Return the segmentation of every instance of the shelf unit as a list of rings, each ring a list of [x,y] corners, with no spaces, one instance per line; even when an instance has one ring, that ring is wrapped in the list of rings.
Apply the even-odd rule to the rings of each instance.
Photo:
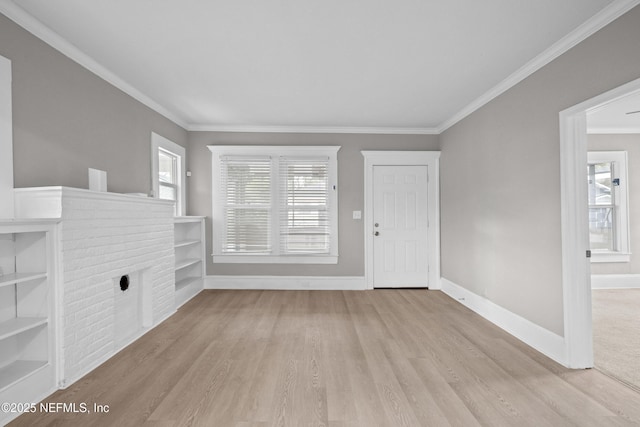
[[[1,220],[0,225],[0,402],[18,403],[37,402],[52,392],[57,388],[56,353],[56,328],[54,312],[55,304],[57,220]],[[0,413],[0,426],[19,414],[10,413]]]
[[[205,273],[205,250],[204,217],[198,216],[175,217],[174,234],[175,270],[175,306],[178,308],[199,293],[203,288],[203,280]]]

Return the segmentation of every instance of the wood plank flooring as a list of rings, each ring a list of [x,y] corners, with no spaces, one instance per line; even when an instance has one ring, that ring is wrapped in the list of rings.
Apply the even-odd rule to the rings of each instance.
[[[205,291],[181,308],[176,314],[72,386],[49,397],[45,402],[84,403],[92,410],[94,403],[109,406],[109,413],[38,413],[22,415],[11,424],[17,426],[329,426],[640,426],[640,394],[595,370],[566,370],[436,290],[377,290],[373,291]]]

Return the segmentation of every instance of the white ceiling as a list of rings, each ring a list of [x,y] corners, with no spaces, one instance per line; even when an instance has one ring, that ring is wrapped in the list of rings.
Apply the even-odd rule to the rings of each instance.
[[[594,109],[587,114],[587,125],[589,133],[640,133],[640,92],[629,95]]]
[[[534,1],[492,0],[208,0],[0,0],[0,11],[105,78],[188,129],[262,129],[343,129],[430,133],[440,131],[505,88],[505,81],[513,83],[547,53],[548,60],[570,46],[576,37],[589,35],[588,22],[608,23],[599,18],[617,8],[620,14],[639,2],[632,0],[538,0]]]

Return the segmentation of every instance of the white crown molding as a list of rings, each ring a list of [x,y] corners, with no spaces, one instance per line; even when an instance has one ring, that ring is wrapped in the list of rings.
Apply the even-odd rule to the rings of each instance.
[[[185,129],[187,129],[187,123],[180,117],[143,93],[82,51],[24,10],[10,0],[0,0],[0,12],[19,25],[63,54],[133,98]]]
[[[247,133],[326,133],[349,134],[401,134],[436,135],[440,132],[435,128],[389,127],[342,127],[320,126],[233,126],[219,125],[197,124],[189,124],[186,130],[193,131],[227,132],[238,133],[244,132]]]
[[[587,134],[640,134],[640,128],[627,128],[605,127],[587,127]]]
[[[311,133],[400,134],[438,135],[520,82],[530,75],[616,19],[640,3],[640,0],[616,0],[566,36],[512,74],[500,83],[436,127],[342,127],[320,126],[242,126],[190,123],[146,95],[86,54],[10,0],[0,0],[0,12],[19,25],[57,50],[140,102],[188,131],[198,131],[264,133]]]
[[[549,63],[616,19],[624,14],[640,3],[640,0],[615,0],[595,15],[540,54],[513,73],[497,85],[469,104],[437,127],[438,134],[443,132],[491,101]]]

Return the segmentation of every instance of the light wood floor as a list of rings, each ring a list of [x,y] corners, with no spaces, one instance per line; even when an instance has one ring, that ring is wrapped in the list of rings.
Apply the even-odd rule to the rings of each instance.
[[[109,414],[26,414],[14,421],[15,426],[163,426],[186,425],[219,426],[450,426],[627,426],[640,424],[640,394],[595,370],[566,370],[492,325],[438,291],[415,290],[378,290],[370,291],[206,291],[184,306],[178,313],[75,384],[51,396],[47,401],[110,405]]]

